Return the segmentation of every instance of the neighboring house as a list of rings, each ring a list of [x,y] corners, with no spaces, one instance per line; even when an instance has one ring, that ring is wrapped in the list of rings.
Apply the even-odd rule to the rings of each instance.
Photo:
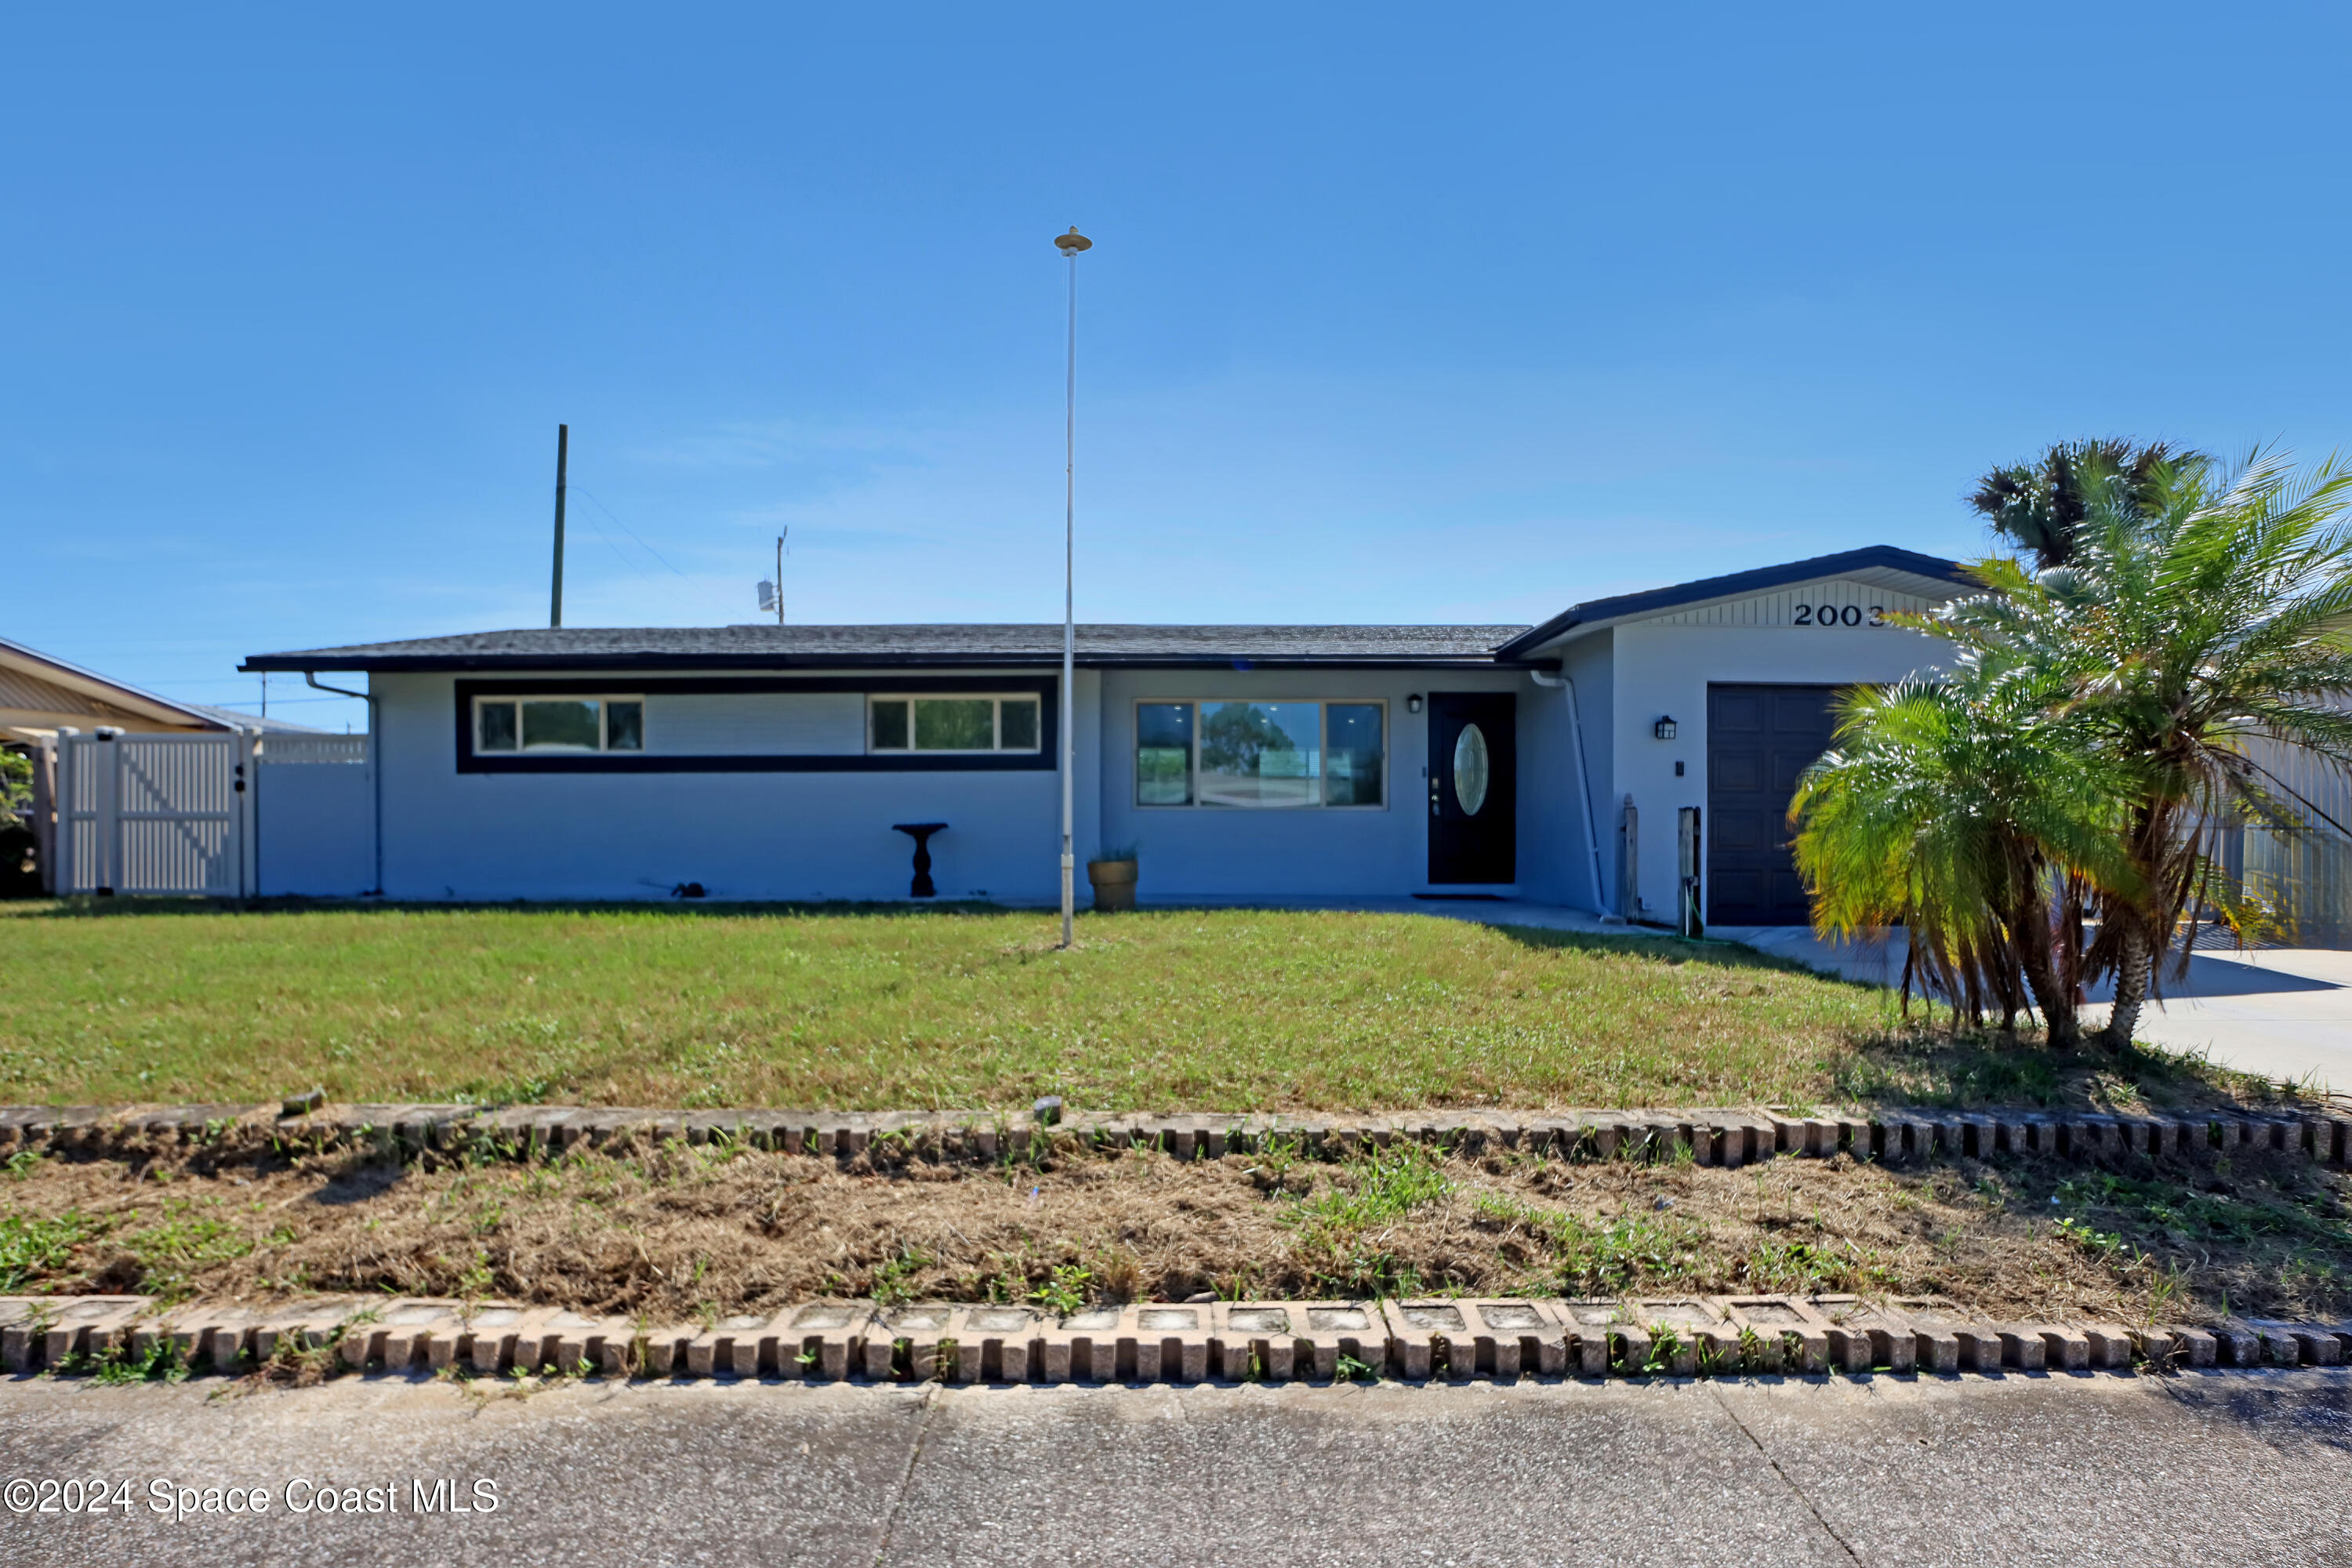
[[[1145,902],[1495,894],[1672,921],[1691,879],[1708,921],[1748,925],[1805,919],[1786,846],[1785,811],[1796,774],[1828,741],[1830,698],[1841,685],[1896,679],[1933,661],[1938,645],[1885,618],[1946,601],[1969,580],[1956,563],[1882,546],[1578,605],[1541,626],[1079,626],[1075,689],[1076,851],[1138,846]],[[254,656],[244,670],[365,673],[379,768],[381,892],[395,900],[657,898],[692,883],[724,899],[896,899],[908,895],[911,841],[895,824],[946,823],[929,843],[941,895],[1037,903],[1057,896],[1059,626],[746,626],[709,628],[517,630]]]
[[[139,732],[193,732],[230,729],[219,711],[163,698],[0,638],[0,739],[30,742],[65,729],[93,730],[102,725]]]
[[[231,769],[230,746],[239,733],[278,736],[281,746],[299,737],[324,737],[319,730],[215,707],[168,699],[0,638],[0,744],[30,753],[34,780],[29,821],[40,888],[54,891],[58,885],[59,780],[62,752],[89,742],[127,737],[109,752],[142,746],[159,756],[215,756]],[[129,818],[168,816],[173,797],[191,783],[184,765],[144,770],[137,793],[110,792],[104,798]],[[178,855],[177,859],[215,868],[225,858],[218,844],[208,841],[199,849]],[[190,837],[184,826],[175,823],[143,830],[148,844]],[[221,881],[210,870],[189,889],[205,891],[236,885]],[[302,858],[315,859],[304,846]]]

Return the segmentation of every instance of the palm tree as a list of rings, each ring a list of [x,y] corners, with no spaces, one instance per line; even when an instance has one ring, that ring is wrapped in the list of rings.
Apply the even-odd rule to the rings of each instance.
[[[2199,454],[2178,451],[2163,441],[2135,447],[2128,440],[2098,438],[2055,444],[2037,458],[1989,470],[1969,501],[1998,531],[2030,552],[2042,569],[2063,565],[2073,559],[2076,540],[2096,492],[2104,497],[2119,476],[2126,494],[2136,500],[2152,498],[2161,476],[2179,465],[2204,461]]]
[[[2126,784],[2102,752],[2084,742],[2048,674],[2030,664],[1991,664],[1969,655],[1949,676],[1855,689],[1843,697],[1837,743],[1802,775],[1793,808],[1797,865],[1814,893],[1814,924],[1827,936],[1903,924],[1910,945],[1902,988],[1906,1005],[1915,978],[1972,1020],[1995,1008],[2006,1031],[2031,998],[2053,1045],[2074,1045],[2082,947],[2077,910],[2082,879],[2130,889],[2134,872],[2120,852],[2118,802]]]
[[[2352,716],[2341,705],[2352,684],[2352,469],[2332,458],[2298,479],[2284,455],[2257,452],[2232,470],[2194,457],[2133,468],[2076,463],[2063,563],[2034,573],[1989,563],[1984,574],[1995,594],[1959,601],[1930,618],[1983,669],[2027,670],[2063,693],[2056,708],[2070,740],[2092,749],[2126,784],[2118,839],[2135,874],[2100,879],[2098,936],[2086,955],[2087,973],[2114,975],[2116,998],[2105,1042],[2126,1045],[2181,918],[2199,900],[2227,908],[2238,898],[2215,867],[2219,834],[2243,822],[2298,825],[2307,805],[2247,753],[2256,737],[2311,751],[2339,767],[2352,767]]]

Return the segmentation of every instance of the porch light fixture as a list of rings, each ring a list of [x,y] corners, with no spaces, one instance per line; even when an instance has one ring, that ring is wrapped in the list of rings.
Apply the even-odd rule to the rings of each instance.
[[[1418,693],[1413,693],[1407,696],[1406,704],[1408,712],[1417,714],[1422,711],[1423,702],[1422,695]]]
[[[1677,734],[1677,727],[1675,720],[1670,715],[1659,717],[1654,727],[1654,733],[1659,741],[1674,741]]]

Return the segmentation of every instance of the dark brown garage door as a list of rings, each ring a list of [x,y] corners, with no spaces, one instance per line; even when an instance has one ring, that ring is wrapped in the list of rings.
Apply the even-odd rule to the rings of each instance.
[[[1835,725],[1831,705],[1838,688],[1820,686],[1709,685],[1706,890],[1710,925],[1780,925],[1806,923],[1811,915],[1790,847],[1787,814],[1800,773],[1829,747]]]

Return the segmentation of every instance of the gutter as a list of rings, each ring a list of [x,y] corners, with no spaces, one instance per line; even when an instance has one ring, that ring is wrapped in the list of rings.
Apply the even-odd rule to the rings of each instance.
[[[1528,673],[1538,687],[1564,689],[1583,807],[1582,814],[1590,854],[1589,869],[1595,911],[1605,923],[1610,920],[1602,888],[1601,859],[1586,753],[1582,739],[1580,715],[1572,678],[1566,674],[1564,658],[1559,674],[1552,675],[1532,668]]]
[[[301,671],[307,685],[318,690],[362,700],[368,706],[370,750],[369,758],[373,800],[373,887],[362,896],[383,897],[383,763],[380,730],[378,699],[374,694],[330,686],[318,681],[310,669]]]
[[[438,655],[362,657],[338,661],[332,668],[372,673],[479,673],[583,670],[761,673],[901,669],[1059,669],[1059,654],[983,652],[913,655],[875,654],[797,654],[784,658],[725,654]],[[1307,668],[1508,670],[1540,668],[1533,661],[1502,660],[1488,655],[1396,656],[1252,655],[1082,655],[1076,659],[1077,668],[1156,670]],[[309,671],[301,658],[257,656],[239,664],[240,672]]]

